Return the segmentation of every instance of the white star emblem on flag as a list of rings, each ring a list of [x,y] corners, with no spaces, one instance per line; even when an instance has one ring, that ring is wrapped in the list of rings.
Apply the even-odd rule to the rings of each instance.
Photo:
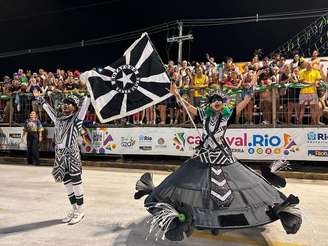
[[[159,56],[149,38],[148,34],[145,33],[130,46],[119,60],[109,66],[107,66],[100,72],[93,70],[88,71],[80,75],[81,80],[86,83],[89,92],[91,97],[91,101],[97,115],[102,124],[117,119],[136,113],[160,102],[171,96],[168,90],[170,86],[170,81],[165,68]]]

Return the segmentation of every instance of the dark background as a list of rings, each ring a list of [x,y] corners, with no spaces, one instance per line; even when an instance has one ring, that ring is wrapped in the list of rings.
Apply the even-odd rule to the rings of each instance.
[[[328,8],[328,0],[297,1],[293,0],[278,0],[274,1],[258,0],[235,0],[223,1],[219,0],[185,1],[151,1],[141,0],[137,1],[119,0],[108,1],[74,0],[35,0],[23,1],[13,0],[7,1],[1,0],[0,28],[1,32],[1,40],[0,53],[10,51],[34,48],[90,39],[134,30],[178,19],[197,18],[213,18],[247,16],[259,14],[267,14],[291,11]],[[217,62],[229,55],[240,61],[249,60],[255,48],[261,48],[268,53],[273,50],[310,24],[316,19],[291,20],[233,25],[214,27],[188,28],[184,30],[187,35],[191,30],[195,39],[191,42],[185,42],[183,58],[191,60],[204,60],[207,52],[216,57]],[[0,58],[0,75],[6,74],[10,75],[19,68],[34,70],[40,68],[48,70],[54,70],[58,67],[86,70],[95,67],[100,67],[111,63],[120,57],[133,40],[109,44],[45,53],[4,58]],[[150,35],[162,58],[165,62],[169,59],[177,60],[177,45],[170,46],[166,42],[166,37],[174,35],[174,31]],[[82,8],[78,7],[88,4],[106,2],[105,4],[98,5]]]

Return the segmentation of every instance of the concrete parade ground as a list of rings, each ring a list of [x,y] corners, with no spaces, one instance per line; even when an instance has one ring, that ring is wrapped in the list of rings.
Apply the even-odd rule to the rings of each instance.
[[[63,184],[54,183],[51,173],[51,167],[8,165],[0,165],[0,246],[45,246],[52,245],[73,246],[77,245],[110,246],[123,246],[178,245],[185,246],[254,245],[290,246],[303,245],[323,246],[328,244],[328,181],[288,179],[287,187],[282,190],[285,194],[292,193],[300,197],[300,205],[303,215],[303,224],[299,232],[294,235],[287,235],[279,221],[262,227],[244,230],[222,231],[217,237],[206,231],[195,231],[191,237],[181,242],[156,241],[152,235],[145,241],[148,231],[148,225],[145,221],[149,215],[143,207],[143,200],[134,201],[133,196],[136,182],[144,171],[136,170],[101,168],[85,168],[83,172],[83,178],[85,193],[85,206],[86,216],[79,224],[73,225],[62,224],[60,220],[69,212],[70,207]],[[154,174],[154,184],[158,184],[170,173],[157,171]]]

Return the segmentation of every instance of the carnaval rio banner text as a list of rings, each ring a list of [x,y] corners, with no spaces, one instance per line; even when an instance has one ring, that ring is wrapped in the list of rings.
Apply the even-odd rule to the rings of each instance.
[[[82,153],[91,154],[130,155],[153,155],[190,156],[194,153],[194,149],[200,142],[200,138],[195,129],[179,128],[153,127],[146,127],[142,128],[83,128],[80,141],[80,145]],[[226,134],[225,138],[227,142],[231,147],[234,154],[238,159],[245,160],[276,160],[280,159],[293,160],[305,160],[328,161],[328,128],[261,128],[245,129],[229,129]],[[22,127],[2,127],[0,130],[0,150],[26,150],[26,141],[21,142]],[[46,138],[41,145],[41,150],[46,151],[53,151],[53,128],[47,128]]]

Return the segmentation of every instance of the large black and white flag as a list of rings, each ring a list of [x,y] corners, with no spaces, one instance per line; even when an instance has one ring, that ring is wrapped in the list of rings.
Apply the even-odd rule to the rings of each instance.
[[[91,101],[99,119],[103,123],[124,117],[138,112],[162,101],[171,96],[167,89],[170,87],[170,81],[168,77],[164,66],[147,33],[145,33],[127,49],[122,57],[114,63],[104,68],[101,72],[93,70],[81,74],[81,80],[86,83],[89,92],[91,97]]]

